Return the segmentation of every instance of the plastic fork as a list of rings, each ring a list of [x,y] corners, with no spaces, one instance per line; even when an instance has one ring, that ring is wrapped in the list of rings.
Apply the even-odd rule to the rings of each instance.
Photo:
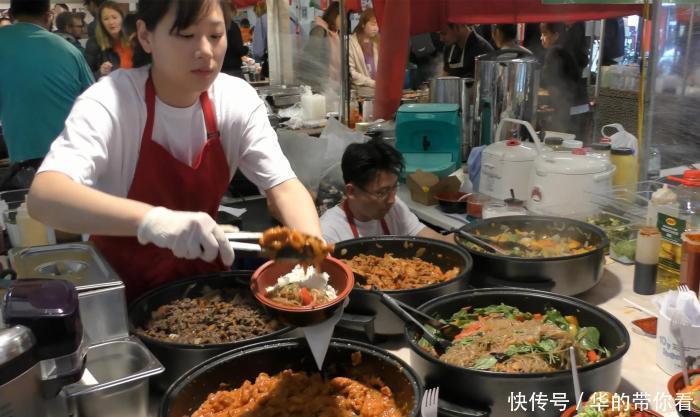
[[[421,417],[438,417],[438,407],[439,391],[439,387],[435,387],[424,391],[421,403]]]
[[[686,322],[682,317],[682,313],[677,303],[677,307],[673,312],[671,319],[671,324],[670,328],[671,332],[678,342],[681,359],[681,367],[685,386],[690,386],[686,358],[684,342],[682,336],[682,328]],[[685,285],[678,286],[679,296],[689,290]]]

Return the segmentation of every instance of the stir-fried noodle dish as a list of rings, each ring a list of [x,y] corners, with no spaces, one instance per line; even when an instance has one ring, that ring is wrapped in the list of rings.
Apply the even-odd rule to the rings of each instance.
[[[455,278],[460,272],[459,268],[455,267],[444,272],[439,266],[423,260],[418,257],[408,258],[399,258],[388,252],[382,257],[371,255],[357,255],[349,260],[344,260],[351,268],[355,274],[359,274],[366,278],[366,284],[361,285],[366,288],[376,287],[385,290],[414,289],[446,281]]]
[[[291,272],[279,278],[274,286],[268,287],[266,290],[267,297],[274,302],[288,306],[298,307],[307,306],[318,306],[329,302],[337,298],[337,294],[334,288],[328,283],[329,275],[324,272],[317,272],[316,267],[310,266],[305,269],[300,265],[296,265]]]
[[[583,366],[597,362],[609,356],[608,350],[600,345],[600,334],[598,328],[581,326],[575,316],[564,316],[555,309],[549,309],[541,313],[526,313],[513,306],[502,304],[478,308],[465,307],[457,312],[447,321],[462,328],[461,332],[455,337],[451,345],[438,359],[453,365],[473,369],[512,373],[528,373],[547,372],[570,369],[569,347],[574,346],[578,365]],[[422,338],[418,344],[434,356],[438,356],[430,344]]]

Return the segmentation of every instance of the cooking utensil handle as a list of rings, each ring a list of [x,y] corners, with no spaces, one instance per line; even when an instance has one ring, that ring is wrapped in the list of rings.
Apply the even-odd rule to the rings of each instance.
[[[542,154],[541,153],[541,144],[540,140],[533,127],[529,122],[521,120],[508,118],[503,118],[499,123],[497,128],[496,135],[494,139],[495,141],[499,141],[501,136],[500,135],[504,123],[509,122],[515,124],[521,125],[525,127],[532,138],[535,144],[537,151],[538,155]]]
[[[491,253],[499,253],[498,250],[488,243],[476,237],[469,233],[468,233],[461,229],[457,229],[456,232],[459,236],[470,242],[475,244]]]
[[[400,305],[393,298],[382,292],[380,292],[380,296],[384,304],[391,310],[405,321],[414,324],[417,328],[421,330],[425,339],[429,342],[434,346],[439,346],[440,344],[436,337],[430,332],[415,318],[406,311],[402,309]]]
[[[239,242],[233,241],[229,241],[230,246],[233,250],[237,250],[251,252],[262,252],[262,248],[259,244]]]
[[[262,233],[258,232],[250,232],[241,231],[237,232],[231,232],[225,233],[227,239],[232,240],[258,240],[262,237]]]
[[[445,325],[438,320],[419,310],[399,300],[394,299],[395,302],[405,311],[413,316],[417,319],[421,319],[425,321],[425,322],[433,327],[439,327]]]

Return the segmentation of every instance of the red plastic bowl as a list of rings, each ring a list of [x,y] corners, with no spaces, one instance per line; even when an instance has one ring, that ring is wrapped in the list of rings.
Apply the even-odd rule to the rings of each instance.
[[[685,385],[683,379],[682,372],[673,375],[669,380],[667,384],[667,388],[670,395],[675,399],[677,392],[682,389]],[[691,417],[700,416],[700,411],[692,407],[691,406],[691,411],[683,411],[677,410],[679,416],[686,417]],[[695,369],[693,370],[689,370],[688,373],[692,380],[692,375],[700,375],[700,369]],[[699,376],[695,378],[700,378]]]
[[[306,326],[318,323],[327,319],[337,310],[350,293],[354,285],[354,276],[351,269],[344,263],[332,257],[326,257],[321,264],[321,271],[329,274],[329,284],[335,289],[338,296],[333,300],[325,304],[313,306],[290,306],[272,301],[266,294],[266,288],[275,285],[280,277],[290,272],[294,267],[296,263],[270,261],[264,264],[253,273],[251,280],[251,289],[255,298],[276,314],[281,322],[294,326]]]

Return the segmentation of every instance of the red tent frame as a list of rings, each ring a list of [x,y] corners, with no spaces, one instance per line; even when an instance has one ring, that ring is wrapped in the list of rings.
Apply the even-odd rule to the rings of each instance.
[[[380,55],[377,74],[375,96],[375,117],[387,119],[392,118],[400,103],[410,35],[441,30],[447,23],[475,24],[498,23],[520,23],[594,20],[638,14],[642,14],[643,4],[568,4],[546,5],[539,0],[372,0],[381,30]]]

